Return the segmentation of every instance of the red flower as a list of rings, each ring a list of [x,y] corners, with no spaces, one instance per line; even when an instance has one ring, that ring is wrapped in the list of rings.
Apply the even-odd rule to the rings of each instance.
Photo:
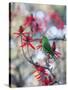
[[[17,35],[16,39],[17,38],[22,35],[25,36],[25,34],[28,34],[28,32],[24,32],[24,29],[21,25],[18,31],[18,32],[13,33]]]
[[[51,18],[54,22],[54,23],[58,29],[63,29],[64,27],[64,23],[61,19],[58,13],[53,13],[51,14]]]
[[[40,40],[38,39],[34,39],[28,35],[29,36],[25,36],[22,38],[23,42],[21,46],[22,47],[23,47],[27,45],[34,49],[35,49],[34,44],[33,46],[31,42]]]
[[[44,76],[49,74],[46,72],[44,67],[38,66],[34,66],[36,70],[32,73],[35,74],[37,71],[37,74],[35,76],[37,80],[42,79],[42,74],[43,74],[43,77],[46,77]],[[39,73],[43,73],[41,74]]]
[[[45,71],[43,67],[39,66],[40,67],[35,67],[37,70],[38,71],[42,72]]]
[[[31,26],[31,30],[33,34],[35,34],[42,31],[41,25],[40,24],[36,22],[36,20],[32,22]]]
[[[35,66],[36,70],[31,74],[34,74],[36,79],[40,82],[41,82],[42,85],[49,85],[53,82],[55,78],[53,79],[48,73],[45,69],[46,68],[44,68],[40,66],[36,67],[38,66]]]
[[[31,24],[35,19],[32,14],[31,16],[27,16],[24,22],[24,27],[27,27],[31,25]]]
[[[34,74],[35,78],[43,85],[51,85],[55,80],[55,74],[53,77],[51,76],[50,75],[44,67],[38,66],[34,66],[36,70],[32,72],[34,73],[31,74]]]
[[[33,43],[33,41],[32,37],[28,36],[24,37],[22,40],[25,42],[23,43],[22,43],[21,47],[28,46],[29,46],[34,49],[36,48],[31,44],[32,41]]]
[[[38,32],[41,32],[42,30],[40,26],[41,26],[41,25],[37,23],[35,17],[34,19],[33,15],[26,17],[25,21],[24,22],[24,27],[26,27],[30,26],[31,28],[32,33],[34,34]]]

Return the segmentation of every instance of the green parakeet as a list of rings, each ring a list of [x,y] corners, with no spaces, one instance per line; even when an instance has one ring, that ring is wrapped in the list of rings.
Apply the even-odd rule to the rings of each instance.
[[[48,53],[53,57],[54,57],[54,53],[51,47],[47,37],[45,36],[43,36],[42,41],[42,43],[43,51]]]

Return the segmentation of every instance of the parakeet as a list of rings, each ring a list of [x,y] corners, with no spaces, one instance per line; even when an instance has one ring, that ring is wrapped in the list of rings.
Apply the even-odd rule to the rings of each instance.
[[[51,47],[47,37],[45,36],[43,36],[42,41],[42,45],[43,51],[48,53],[53,57],[54,57],[54,53]]]

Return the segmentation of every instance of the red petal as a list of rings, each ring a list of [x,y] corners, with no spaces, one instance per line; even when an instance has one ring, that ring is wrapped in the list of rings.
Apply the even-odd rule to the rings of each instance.
[[[17,39],[20,35],[20,33],[12,33],[17,35],[16,37]]]
[[[37,70],[42,72],[43,70],[44,72],[44,68],[40,67],[38,67]]]
[[[31,73],[33,74],[37,72],[38,71],[36,70]]]
[[[12,34],[16,34],[19,35],[21,33],[17,32]]]
[[[54,41],[52,45],[52,50],[55,51],[56,47],[56,43]]]
[[[29,26],[31,23],[31,17],[29,16],[27,17],[26,18],[24,22],[24,26]]]
[[[36,48],[30,43],[29,42],[30,48],[31,46],[34,50]]]
[[[63,29],[64,27],[64,22],[62,21],[60,21],[59,25],[56,27],[59,29]]]
[[[49,85],[50,81],[47,79],[44,80],[45,85]]]
[[[29,36],[28,37],[29,40],[33,40],[33,38]]]
[[[20,25],[19,31],[21,34],[24,30],[25,29],[21,26]]]
[[[30,34],[30,32],[23,32],[25,33],[21,33],[24,34]]]
[[[41,77],[42,76],[37,76],[36,79],[40,79]]]
[[[24,33],[21,34],[25,37],[26,37]]]
[[[52,13],[51,16],[52,19],[57,20],[59,19],[59,14],[57,13]]]
[[[55,57],[58,58],[60,57],[61,53],[60,53],[56,51],[55,52]]]
[[[46,73],[45,71],[45,75],[48,75],[47,71]]]
[[[61,53],[57,51],[55,51],[56,56],[57,55],[61,55]]]
[[[60,56],[56,55],[55,56],[57,60]]]
[[[24,37],[22,40],[26,41],[26,39]]]
[[[40,74],[34,76],[36,77],[36,78],[40,76]]]
[[[26,43],[24,43],[20,46],[22,47],[26,46]]]
[[[16,38],[17,38],[21,35],[17,35]]]
[[[42,48],[42,45],[38,45],[37,48],[38,49]]]

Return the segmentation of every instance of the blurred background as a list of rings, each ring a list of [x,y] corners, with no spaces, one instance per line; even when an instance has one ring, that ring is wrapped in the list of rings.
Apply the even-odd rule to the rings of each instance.
[[[61,28],[60,30],[56,28],[53,24],[52,25],[50,21],[48,24],[48,31],[46,35],[49,39],[51,39],[52,42],[52,39],[56,41],[56,45],[60,52],[61,52],[61,56],[58,61],[57,70],[55,70],[55,74],[57,75],[56,78],[58,82],[59,80],[59,85],[66,84],[66,6],[58,5],[53,5],[41,4],[37,4],[21,3],[10,3],[9,6],[10,10],[9,8],[9,18],[10,18],[12,19],[9,19],[10,24],[9,27],[10,27],[9,30],[10,34],[9,32],[9,38],[10,36],[9,40],[10,44],[9,49],[10,47],[9,63],[9,74],[10,78],[9,79],[11,88],[12,87],[21,87],[36,86],[40,86],[39,82],[36,79],[32,73],[34,69],[32,65],[28,62],[25,59],[22,53],[22,51],[20,47],[19,46],[21,42],[20,43],[20,39],[17,40],[14,34],[13,33],[17,31],[18,31],[19,27],[19,26],[23,24],[25,18],[33,13],[33,15],[36,15],[37,11],[38,12],[42,12],[43,14],[43,15],[39,13],[37,15],[39,17],[43,17],[44,13],[47,18],[49,14],[55,12],[59,13],[60,16],[64,23],[64,26],[63,31]],[[34,51],[35,53],[35,51],[29,48],[30,50],[31,55]],[[25,52],[28,57],[28,55],[27,50],[25,47]],[[28,30],[31,28],[29,27],[26,29]],[[44,26],[43,30],[45,28]],[[11,17],[10,16],[11,13]]]

